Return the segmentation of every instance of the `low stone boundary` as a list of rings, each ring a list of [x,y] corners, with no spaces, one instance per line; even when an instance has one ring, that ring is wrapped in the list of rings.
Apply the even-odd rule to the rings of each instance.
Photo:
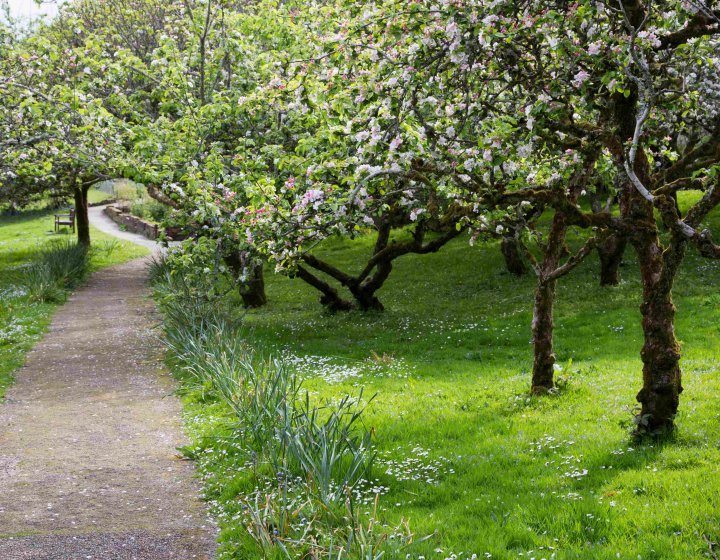
[[[125,226],[126,230],[135,233],[142,235],[149,239],[153,240],[157,239],[160,230],[156,224],[152,224],[130,214],[127,208],[109,205],[103,210],[107,216],[117,224]]]
[[[106,199],[101,201],[93,202],[88,203],[88,207],[94,207],[106,205],[111,204],[115,204],[117,201],[117,199],[113,198],[109,199]]]

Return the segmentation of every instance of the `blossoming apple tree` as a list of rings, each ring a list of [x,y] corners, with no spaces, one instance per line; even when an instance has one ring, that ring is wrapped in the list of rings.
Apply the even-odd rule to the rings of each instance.
[[[123,150],[121,124],[107,109],[102,99],[94,95],[94,86],[103,81],[103,68],[96,62],[94,38],[87,36],[79,25],[68,30],[59,24],[40,28],[29,37],[15,43],[2,61],[3,77],[0,84],[4,101],[0,114],[4,134],[1,142],[0,195],[16,202],[25,203],[50,191],[72,195],[75,202],[78,241],[89,246],[90,234],[87,210],[87,192],[91,185],[114,176],[113,162]]]
[[[297,192],[282,219],[277,203],[257,209],[263,217],[251,219],[251,226],[266,234],[262,242],[278,262],[307,259],[303,244],[333,232],[349,232],[361,226],[354,208],[402,191],[411,219],[431,218],[421,192],[436,192],[460,210],[459,214],[476,232],[493,231],[492,219],[520,218],[528,206],[551,211],[554,216],[540,262],[528,251],[539,278],[533,325],[536,354],[533,388],[540,390],[552,388],[552,303],[555,281],[610,235],[626,237],[639,255],[643,282],[644,376],[638,431],[656,432],[671,427],[680,391],[679,348],[674,335],[671,287],[687,244],[695,245],[703,256],[717,257],[717,246],[699,224],[717,204],[718,128],[717,120],[718,10],[714,3],[577,2],[573,4],[446,2],[399,5],[391,2],[344,4],[354,20],[323,41],[322,51],[281,89],[309,97],[330,118],[322,157],[302,157],[279,191]],[[616,189],[621,213],[583,211],[580,203],[589,192]],[[570,226],[599,228],[586,244],[561,264],[565,233]],[[682,188],[702,191],[699,201],[682,215],[673,195]],[[308,76],[322,79],[326,86],[304,94]],[[653,213],[658,212],[671,235],[663,242]],[[317,156],[316,145],[308,153]]]

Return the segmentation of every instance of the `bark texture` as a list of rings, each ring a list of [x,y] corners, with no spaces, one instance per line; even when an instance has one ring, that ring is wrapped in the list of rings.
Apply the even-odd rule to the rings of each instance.
[[[90,225],[88,211],[88,199],[87,195],[88,191],[88,187],[76,187],[73,192],[74,196],[75,213],[77,236],[78,243],[87,246],[89,246],[91,242],[90,235]]]
[[[505,263],[507,271],[516,276],[523,276],[527,271],[527,267],[521,255],[518,240],[514,237],[510,236],[506,236],[502,238],[500,247]]]
[[[656,434],[672,430],[674,418],[679,407],[679,396],[683,389],[679,362],[681,356],[680,347],[675,335],[674,322],[676,310],[672,300],[672,288],[675,275],[684,255],[685,241],[676,239],[666,249],[661,245],[651,204],[633,192],[632,213],[638,224],[632,238],[632,243],[638,255],[643,292],[643,300],[641,307],[644,342],[641,352],[643,367],[643,387],[636,397],[642,408],[637,420],[637,434]],[[644,213],[644,220],[639,220]]]
[[[597,246],[597,250],[600,262],[600,286],[617,286],[620,281],[620,269],[627,244],[627,240],[626,236],[619,234],[614,234]]]
[[[555,297],[556,279],[552,274],[558,269],[565,246],[565,240],[568,227],[564,214],[557,210],[554,215],[547,242],[543,251],[543,259],[537,270],[538,280],[535,296],[532,325],[532,336],[534,357],[532,376],[531,393],[538,395],[547,393],[555,387],[554,376],[555,355],[553,345],[553,312]]]
[[[682,391],[680,360],[680,349],[674,330],[675,309],[672,299],[672,288],[674,279],[684,255],[686,241],[671,231],[671,244],[666,247],[661,242],[654,212],[654,204],[643,196],[632,184],[627,183],[620,201],[621,214],[629,233],[629,240],[638,255],[643,293],[641,308],[644,342],[641,352],[643,367],[643,387],[636,397],[642,408],[637,418],[636,436],[655,435],[672,430],[679,403],[679,396]],[[621,167],[625,155],[621,146],[624,141],[632,137],[635,129],[637,95],[634,91],[629,97],[616,96],[614,102],[614,116],[620,141],[614,155]],[[641,146],[637,153],[633,170],[641,183],[650,191],[654,190],[649,161]]]
[[[552,280],[545,282],[539,282],[535,292],[535,298],[532,325],[532,335],[534,355],[533,366],[531,393],[537,395],[545,394],[554,388],[554,367],[556,358],[553,347],[553,311],[555,296],[556,280]]]

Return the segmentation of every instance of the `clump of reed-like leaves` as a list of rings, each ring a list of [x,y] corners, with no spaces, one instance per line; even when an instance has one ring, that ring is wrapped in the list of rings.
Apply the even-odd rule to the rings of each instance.
[[[256,477],[257,491],[238,498],[244,507],[243,521],[247,530],[263,548],[271,547],[291,558],[300,550],[314,549],[318,555],[335,558],[380,558],[388,530],[370,518],[362,521],[357,501],[363,497],[364,486],[368,485],[376,455],[372,434],[363,424],[363,415],[370,400],[364,401],[362,391],[355,397],[347,395],[334,403],[314,404],[296,371],[280,358],[262,355],[252,347],[241,319],[234,315],[224,298],[211,296],[161,257],[151,265],[151,277],[164,318],[165,339],[173,364],[189,379],[225,403],[232,414],[234,445],[245,453]],[[401,538],[393,539],[393,545],[411,539],[409,531],[400,532]]]

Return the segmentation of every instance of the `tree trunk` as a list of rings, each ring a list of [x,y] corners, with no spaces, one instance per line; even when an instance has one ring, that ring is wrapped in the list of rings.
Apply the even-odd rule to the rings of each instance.
[[[564,214],[556,210],[543,253],[543,259],[538,272],[538,281],[536,290],[532,324],[532,337],[534,356],[531,390],[531,394],[539,395],[547,393],[555,387],[554,380],[554,374],[555,356],[553,346],[553,312],[555,297],[556,279],[548,279],[548,274],[554,272],[558,266],[565,247],[565,240],[568,227]]]
[[[370,310],[383,311],[384,307],[375,294],[385,281],[392,271],[392,261],[382,261],[377,264],[375,272],[373,275],[367,278],[356,287],[350,287],[351,291],[361,310],[366,311]]]
[[[510,236],[504,236],[501,241],[501,245],[500,246],[502,255],[503,255],[507,271],[516,276],[522,276],[527,272],[527,268],[519,250],[517,238]]]
[[[605,241],[597,246],[597,250],[600,261],[600,286],[615,286],[619,284],[620,280],[619,269],[621,265],[627,243],[627,239],[624,235],[614,234]]]
[[[536,395],[545,394],[554,388],[554,375],[555,355],[553,349],[553,315],[556,281],[551,280],[547,282],[539,282],[536,289],[532,325],[532,337],[534,353],[531,393]]]
[[[636,397],[641,406],[636,433],[640,435],[648,434],[652,435],[672,430],[674,418],[679,407],[679,396],[682,391],[680,361],[680,347],[675,336],[674,324],[675,312],[671,291],[674,272],[677,268],[674,264],[668,265],[664,258],[657,234],[657,229],[653,222],[653,227],[637,235],[634,244],[639,257],[643,292],[643,302],[641,307],[644,344],[641,353],[643,364],[643,387]],[[669,255],[678,264],[682,257],[684,247],[678,247]]]
[[[674,332],[675,308],[672,301],[672,284],[679,265],[683,258],[685,242],[674,239],[670,247],[665,250],[660,241],[652,203],[643,197],[626,177],[620,203],[621,215],[631,232],[629,240],[638,254],[643,292],[643,302],[641,307],[644,344],[640,354],[643,364],[643,387],[636,397],[642,408],[637,418],[636,436],[665,432],[674,428],[673,420],[679,405],[679,396],[681,392],[680,348]],[[630,140],[635,132],[638,100],[637,92],[633,89],[629,96],[615,94],[613,101],[614,120],[618,128],[619,146]],[[641,145],[636,154],[634,171],[641,183],[649,190],[653,190],[649,172],[650,164]],[[631,9],[626,8],[631,25],[637,27],[641,24],[644,11],[637,2]],[[614,154],[619,169],[623,169],[625,154],[621,147]]]
[[[659,434],[673,429],[681,392],[680,347],[675,335],[674,325],[675,309],[672,299],[672,288],[675,276],[684,256],[686,240],[671,234],[671,241],[668,247],[662,246],[652,203],[641,196],[636,189],[629,191],[628,201],[624,208],[624,216],[633,226],[630,240],[638,256],[643,293],[641,308],[644,342],[641,352],[643,367],[643,387],[636,397],[642,408],[637,418],[636,436]],[[645,185],[649,185],[648,172],[649,166],[645,153],[639,150],[636,168],[636,172]]]
[[[90,246],[90,228],[88,210],[88,199],[87,195],[88,191],[88,187],[76,187],[74,191],[75,215],[77,234],[78,243],[86,246]]]
[[[265,291],[263,268],[263,264],[256,264],[250,268],[249,276],[246,281],[240,284],[239,291],[245,307],[250,308],[258,308],[264,306],[267,302],[267,297]]]
[[[245,267],[249,268],[247,279],[239,283],[239,293],[242,299],[244,307],[249,308],[256,308],[261,307],[267,303],[267,298],[264,285],[263,264],[247,263],[247,256],[242,251],[234,251],[229,254],[224,256],[225,261],[237,279],[246,272]]]

